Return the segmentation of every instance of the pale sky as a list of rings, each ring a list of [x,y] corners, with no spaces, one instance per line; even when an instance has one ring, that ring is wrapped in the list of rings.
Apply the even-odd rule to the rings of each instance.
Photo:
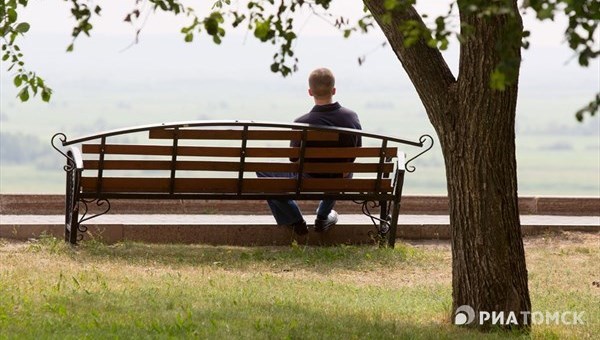
[[[387,88],[400,88],[403,93],[411,93],[411,100],[418,103],[418,97],[391,49],[376,48],[386,39],[377,28],[367,36],[356,34],[349,39],[343,39],[340,32],[322,19],[306,10],[296,16],[296,24],[300,32],[295,49],[300,60],[300,72],[285,80],[268,71],[276,46],[260,43],[246,29],[228,29],[222,46],[215,46],[204,33],[201,37],[196,36],[193,43],[184,43],[180,29],[190,21],[183,15],[176,16],[162,13],[149,15],[141,35],[139,44],[124,50],[133,40],[135,28],[122,20],[133,9],[135,1],[98,1],[102,8],[101,17],[94,17],[91,39],[83,35],[77,40],[73,54],[64,52],[71,39],[70,35],[74,22],[69,9],[69,2],[58,0],[32,0],[19,19],[31,23],[31,30],[18,41],[24,51],[27,68],[39,72],[55,90],[55,100],[78,98],[73,89],[83,91],[80,96],[91,97],[98,84],[106,83],[107,92],[117,88],[125,91],[135,85],[141,91],[155,83],[180,80],[215,80],[219,81],[246,80],[260,81],[278,87],[288,87],[292,84],[304,84],[306,75],[313,67],[330,66],[347,86],[368,84],[374,79]],[[573,111],[591,99],[600,87],[600,60],[596,59],[589,68],[580,68],[564,40],[562,32],[567,22],[564,17],[552,21],[538,22],[530,12],[524,16],[525,27],[532,32],[530,49],[524,51],[520,86],[522,98],[531,99],[531,94],[558,95],[568,96],[577,104],[561,107],[560,111]],[[331,13],[355,20],[364,15],[362,1],[337,0],[332,2]],[[436,1],[418,1],[418,10],[432,18],[447,11],[449,0]],[[3,66],[2,75],[3,109],[14,104],[15,91]],[[458,61],[458,44],[454,42],[444,54],[449,65],[456,72]],[[208,12],[214,1],[184,1],[195,7],[198,15]],[[242,92],[250,85],[237,82],[227,85],[235,91]],[[366,66],[358,67],[357,57],[370,51]],[[28,104],[15,107],[16,111],[24,112],[35,109]],[[343,95],[343,88],[339,88],[338,94]],[[247,1],[233,2],[241,5]],[[172,90],[164,86],[164,91]]]
[[[74,22],[70,10],[70,2],[55,0],[31,0],[21,19],[32,23],[32,32],[70,34]],[[92,34],[133,35],[134,30],[131,24],[122,21],[126,14],[134,8],[134,1],[127,1],[109,2],[101,1],[97,2],[102,8],[101,16],[93,19],[94,28]],[[567,20],[565,16],[557,17],[554,22],[549,21],[539,22],[531,13],[527,13],[524,17],[525,28],[531,31],[533,45],[539,47],[546,46],[560,46],[563,42],[563,33]],[[160,12],[149,16],[143,30],[143,35],[152,34],[172,34],[179,35],[180,28],[188,22],[187,18],[183,15],[176,16]],[[339,32],[322,19],[310,14],[307,9],[297,15],[296,25],[302,28],[301,36],[340,36]],[[363,6],[362,1],[334,0],[330,12],[336,15],[354,19],[359,18],[363,15]],[[427,13],[432,18],[447,11],[450,0],[431,1],[420,0],[416,5],[420,13]],[[184,4],[194,6],[198,14],[207,13],[215,1],[183,1]],[[244,34],[244,30],[229,30],[227,34]],[[244,2],[240,1],[240,8]],[[231,3],[238,3],[234,0]]]

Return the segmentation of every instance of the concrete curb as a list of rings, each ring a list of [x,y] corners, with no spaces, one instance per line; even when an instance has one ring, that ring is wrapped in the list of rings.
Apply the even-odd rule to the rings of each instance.
[[[372,236],[375,230],[373,226],[366,223],[356,215],[345,216],[336,227],[326,233],[322,234],[311,232],[307,237],[295,237],[290,229],[274,226],[270,216],[218,216],[213,215],[168,217],[174,215],[137,215],[121,216],[102,216],[93,224],[88,224],[88,231],[85,235],[85,239],[94,239],[109,243],[124,241],[132,241],[154,243],[201,243],[205,244],[246,246],[255,245],[288,245],[295,240],[301,244],[317,245],[374,243]],[[42,216],[38,218],[23,216],[19,218],[4,216],[0,225],[0,238],[23,240],[39,237],[44,234],[62,238],[64,234],[64,225],[60,222],[61,216]],[[568,231],[589,232],[596,233],[600,232],[600,217],[522,216],[522,232],[526,236]],[[398,227],[398,237],[404,239],[436,239],[445,240],[450,238],[450,227],[445,216],[408,215]],[[190,222],[197,218],[197,223]],[[246,219],[246,223],[239,222]],[[218,223],[214,222],[216,216]]]

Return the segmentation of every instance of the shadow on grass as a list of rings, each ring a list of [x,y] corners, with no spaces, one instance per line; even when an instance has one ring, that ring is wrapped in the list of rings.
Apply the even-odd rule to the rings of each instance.
[[[293,245],[286,247],[244,247],[168,244],[147,244],[126,242],[108,245],[95,241],[85,241],[73,247],[54,237],[43,237],[36,243],[30,244],[30,250],[66,254],[83,261],[87,259],[104,259],[139,264],[160,264],[170,266],[216,266],[226,269],[246,269],[256,267],[269,267],[275,270],[285,271],[292,268],[312,269],[321,272],[337,269],[358,270],[366,270],[384,267],[392,268],[407,263],[417,266],[433,256],[420,249],[399,242],[394,249],[371,246],[352,246],[346,245],[323,247]]]
[[[164,290],[159,291],[147,289],[128,293],[125,304],[122,296],[107,297],[81,294],[69,297],[50,298],[49,305],[65,307],[50,311],[41,309],[31,313],[29,318],[4,324],[4,330],[18,338],[46,337],[50,334],[60,334],[62,338],[79,338],[84,334],[93,338],[190,338],[209,338],[326,339],[468,339],[528,338],[528,334],[500,330],[484,333],[472,329],[456,327],[442,320],[434,321],[427,317],[422,321],[414,312],[414,306],[391,308],[377,300],[378,308],[372,308],[370,303],[343,308],[344,302],[329,301],[324,305],[293,297],[279,299],[267,296],[257,297],[243,293],[220,295],[218,299],[207,298],[210,294],[194,296],[177,296],[178,301],[172,302],[173,295]],[[553,332],[544,332],[544,338],[559,338]]]

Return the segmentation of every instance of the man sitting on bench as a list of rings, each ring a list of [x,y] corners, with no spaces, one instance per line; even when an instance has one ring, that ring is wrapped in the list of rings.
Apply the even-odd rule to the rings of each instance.
[[[356,129],[361,129],[358,115],[353,111],[343,107],[337,102],[333,102],[333,97],[336,93],[334,74],[327,68],[320,68],[311,72],[309,79],[309,85],[308,94],[313,97],[315,105],[310,112],[296,119],[295,123],[302,123]],[[268,204],[278,224],[292,228],[296,234],[303,235],[308,233],[308,227],[297,204],[294,200],[268,200]],[[336,200],[322,200],[316,212],[315,232],[325,232],[338,222],[338,214],[333,208]],[[324,141],[308,141],[306,147],[362,147],[361,137],[341,134],[339,140],[334,142]],[[304,176],[314,178],[351,178],[353,173],[335,174],[317,174],[311,173]],[[293,173],[282,173],[258,172],[257,177],[283,177],[292,178],[297,175]],[[353,162],[355,159],[346,159],[333,158],[329,159],[305,159],[306,162]],[[292,147],[300,147],[300,141],[293,140],[291,144]]]

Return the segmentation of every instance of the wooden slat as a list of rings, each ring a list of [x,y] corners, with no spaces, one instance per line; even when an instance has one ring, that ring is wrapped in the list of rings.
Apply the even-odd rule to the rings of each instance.
[[[307,173],[338,173],[342,172],[363,173],[377,172],[379,164],[373,163],[304,163],[304,171]],[[394,165],[393,163],[386,163],[383,167],[383,171],[384,173],[393,171]]]
[[[372,147],[342,147],[320,148],[312,147],[314,148],[306,148],[305,158],[344,158],[367,157],[378,157],[380,152],[380,148]],[[295,158],[299,157],[300,148],[248,148],[246,157],[260,157],[264,158],[275,157],[284,157]],[[388,148],[385,153],[390,157],[395,157],[397,154],[397,148]]]
[[[374,147],[338,147],[334,148],[307,148],[305,156],[307,158],[343,158],[366,157],[378,157],[380,153],[380,148]],[[395,157],[397,153],[397,148],[387,148],[385,153],[391,157]]]
[[[243,130],[198,130],[183,129],[178,131],[178,139],[199,140],[241,140],[243,136]],[[247,140],[300,140],[302,134],[300,130],[248,130]],[[308,130],[307,139],[310,141],[338,141],[339,137],[338,133],[329,131]],[[170,139],[174,138],[174,129],[154,129],[149,132],[149,139]]]
[[[170,178],[121,178],[107,177],[103,179],[101,192],[106,193],[169,193]],[[372,179],[326,179],[304,178],[302,192],[372,192],[375,188],[376,180]],[[237,179],[179,178],[175,180],[173,193],[237,193]],[[296,184],[296,179],[253,178],[243,180],[243,193],[284,193],[295,192]],[[84,192],[96,192],[96,177],[85,177],[80,181]],[[391,179],[383,179],[381,185],[381,192],[391,192]]]
[[[347,172],[362,173],[377,172],[379,164],[375,163],[305,163],[304,171],[308,173],[340,173]],[[171,170],[171,161],[149,160],[104,160],[104,170]],[[240,163],[236,162],[206,161],[177,161],[175,169],[186,171],[239,171]],[[259,171],[268,172],[298,172],[298,163],[251,162],[245,162],[245,172],[255,172]],[[99,161],[95,160],[84,160],[84,169],[94,170],[99,168]],[[393,163],[385,163],[383,167],[383,172],[388,173],[393,171]]]
[[[172,155],[172,146],[144,145],[107,144],[105,147],[105,153],[108,154],[152,155]],[[97,144],[83,144],[82,147],[82,154],[99,154],[101,150],[101,145]]]
[[[321,148],[312,147],[314,148],[306,148],[305,158],[344,158],[367,157],[379,157],[380,153],[380,148],[376,147],[343,147]],[[172,146],[144,145],[129,145],[109,144],[105,146],[105,154],[149,155],[171,155],[172,150]],[[240,157],[241,153],[241,148],[237,147],[212,147],[190,146],[178,146],[178,156],[199,156],[222,157]],[[300,148],[288,147],[280,148],[258,147],[247,148],[246,157],[275,158],[290,158],[299,157]],[[85,154],[96,154],[100,153],[101,147],[99,144],[84,144],[81,151]],[[386,148],[386,157],[397,157],[397,148]]]
[[[172,146],[152,145],[135,145],[115,144],[105,145],[105,153],[108,154],[133,155],[165,155],[172,156]],[[241,153],[241,148],[237,147],[224,147],[178,146],[178,156],[198,156],[221,157],[240,157]],[[99,144],[84,144],[82,147],[82,153],[87,154],[99,154],[101,149]]]
[[[361,191],[373,191],[375,187],[375,179],[341,179],[343,178],[329,179],[305,178],[303,182],[303,186],[302,191],[314,191],[318,192],[337,191],[344,191],[348,192]],[[392,183],[391,180],[387,180],[384,184],[382,181],[382,191],[391,191],[392,187]]]
[[[169,193],[170,178],[129,178],[123,177],[119,178],[111,177],[105,177],[103,183],[102,192],[118,192],[129,193],[133,192],[140,193]],[[177,193],[187,192],[218,193],[232,193],[237,191],[237,179],[189,179],[175,179],[174,192]],[[94,181],[94,177],[83,177],[81,183],[83,192],[95,191],[93,185]]]

